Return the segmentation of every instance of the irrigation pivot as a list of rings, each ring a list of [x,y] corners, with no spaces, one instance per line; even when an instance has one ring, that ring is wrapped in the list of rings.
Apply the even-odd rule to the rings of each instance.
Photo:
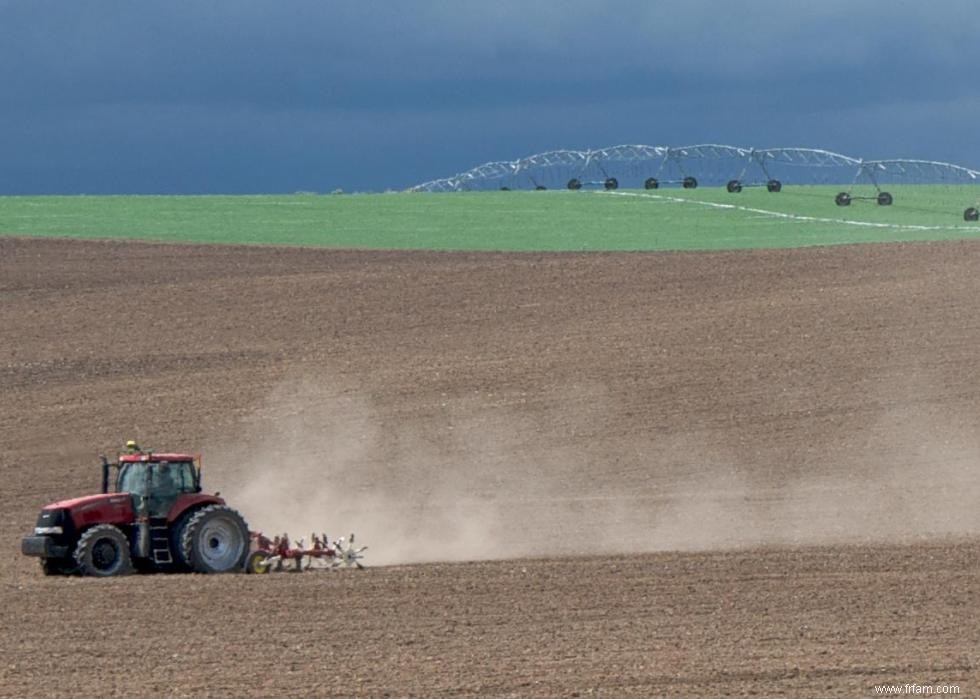
[[[496,190],[599,189],[609,191],[624,187],[654,190],[667,186],[677,186],[686,190],[716,186],[735,194],[752,187],[764,188],[771,193],[779,193],[787,186],[802,187],[815,185],[840,186],[834,199],[837,206],[846,207],[856,202],[867,201],[890,207],[905,187],[916,185],[960,187],[980,185],[980,171],[941,161],[905,159],[865,160],[822,149],[787,147],[759,149],[720,144],[701,144],[681,147],[632,144],[585,150],[553,150],[510,161],[489,162],[453,176],[424,182],[409,189],[413,192],[442,192]],[[963,220],[974,222],[980,219],[980,205],[973,203],[962,211]],[[975,203],[980,197],[966,189],[955,189],[955,199],[964,193]],[[944,209],[949,213],[948,197],[942,197]]]

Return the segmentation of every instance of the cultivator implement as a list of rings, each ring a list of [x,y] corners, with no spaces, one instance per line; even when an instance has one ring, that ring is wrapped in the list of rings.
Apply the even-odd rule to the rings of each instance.
[[[251,551],[246,561],[246,573],[263,574],[271,572],[302,572],[314,570],[330,570],[340,568],[364,568],[361,562],[366,546],[355,547],[355,538],[353,533],[346,539],[342,537],[331,542],[326,534],[311,534],[311,545],[307,547],[303,538],[292,542],[287,533],[270,539],[260,532],[252,532]]]

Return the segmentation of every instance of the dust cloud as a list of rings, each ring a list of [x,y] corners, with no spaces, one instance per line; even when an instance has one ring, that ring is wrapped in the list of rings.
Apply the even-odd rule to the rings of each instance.
[[[603,405],[611,400],[599,386],[577,386],[575,400],[562,401],[561,425],[514,408],[448,398],[433,405],[383,409],[369,394],[335,380],[298,378],[285,381],[242,420],[240,433],[214,439],[206,448],[206,481],[244,514],[251,527],[270,535],[287,532],[295,539],[324,531],[332,538],[355,533],[359,544],[368,545],[368,565],[553,556],[919,540],[976,535],[980,530],[978,448],[965,424],[911,409],[884,409],[862,444],[844,452],[846,457],[809,468],[804,474],[770,483],[759,475],[780,466],[762,445],[750,461],[741,453],[710,446],[696,434],[639,436],[614,459],[567,444],[564,435],[589,421],[587,416],[568,415],[568,405]]]

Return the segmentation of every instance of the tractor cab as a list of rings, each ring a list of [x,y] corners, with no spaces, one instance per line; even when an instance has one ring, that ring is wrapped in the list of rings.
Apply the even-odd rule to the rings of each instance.
[[[116,483],[115,492],[131,494],[136,499],[146,497],[150,516],[157,517],[165,517],[180,495],[200,492],[199,475],[192,461],[147,460],[147,461],[124,462],[120,464]]]
[[[128,452],[119,455],[117,462],[111,463],[103,457],[103,492],[128,493],[133,497],[134,509],[139,511],[145,507],[151,517],[165,517],[181,495],[201,493],[199,457],[188,454],[144,452],[131,440],[127,444]],[[109,490],[109,471],[114,467],[117,471],[113,491]]]

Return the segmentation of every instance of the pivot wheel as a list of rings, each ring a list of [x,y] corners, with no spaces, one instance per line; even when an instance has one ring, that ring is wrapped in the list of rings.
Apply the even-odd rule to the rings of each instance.
[[[604,182],[604,188],[607,190],[613,190],[617,189],[619,185],[618,180],[614,177],[608,177]]]
[[[682,187],[685,189],[696,189],[698,185],[697,179],[691,176],[685,176],[682,181]]]
[[[536,187],[535,185],[535,191],[545,191],[547,188],[545,186],[541,185],[537,185]]]
[[[93,527],[81,535],[74,551],[74,557],[78,570],[84,575],[104,577],[126,574],[132,572],[132,563],[129,551],[129,542],[121,530],[112,525],[105,524]]]
[[[731,180],[727,183],[726,188],[729,193],[738,193],[742,191],[742,183],[738,180]]]
[[[201,573],[221,573],[239,571],[243,568],[248,553],[249,535],[248,528],[242,516],[236,511],[225,506],[213,505],[199,510],[188,520],[181,537],[181,547],[184,558],[190,562],[192,570]]]
[[[891,194],[883,191],[877,195],[877,203],[882,206],[890,206],[893,202],[893,198]]]
[[[839,192],[835,198],[835,202],[837,206],[849,206],[851,202],[851,197],[849,193],[845,192]]]
[[[644,188],[648,190],[654,189],[658,189],[659,185],[658,179],[654,177],[650,177],[645,180],[644,184]]]
[[[567,186],[568,190],[579,190],[582,188],[582,184],[580,180],[576,178],[573,178],[568,181]]]
[[[782,183],[778,180],[774,179],[770,179],[767,183],[767,190],[772,193],[776,193],[781,191],[782,187]]]
[[[980,220],[980,210],[976,207],[970,207],[965,210],[964,215],[964,220],[969,221],[976,221]]]

